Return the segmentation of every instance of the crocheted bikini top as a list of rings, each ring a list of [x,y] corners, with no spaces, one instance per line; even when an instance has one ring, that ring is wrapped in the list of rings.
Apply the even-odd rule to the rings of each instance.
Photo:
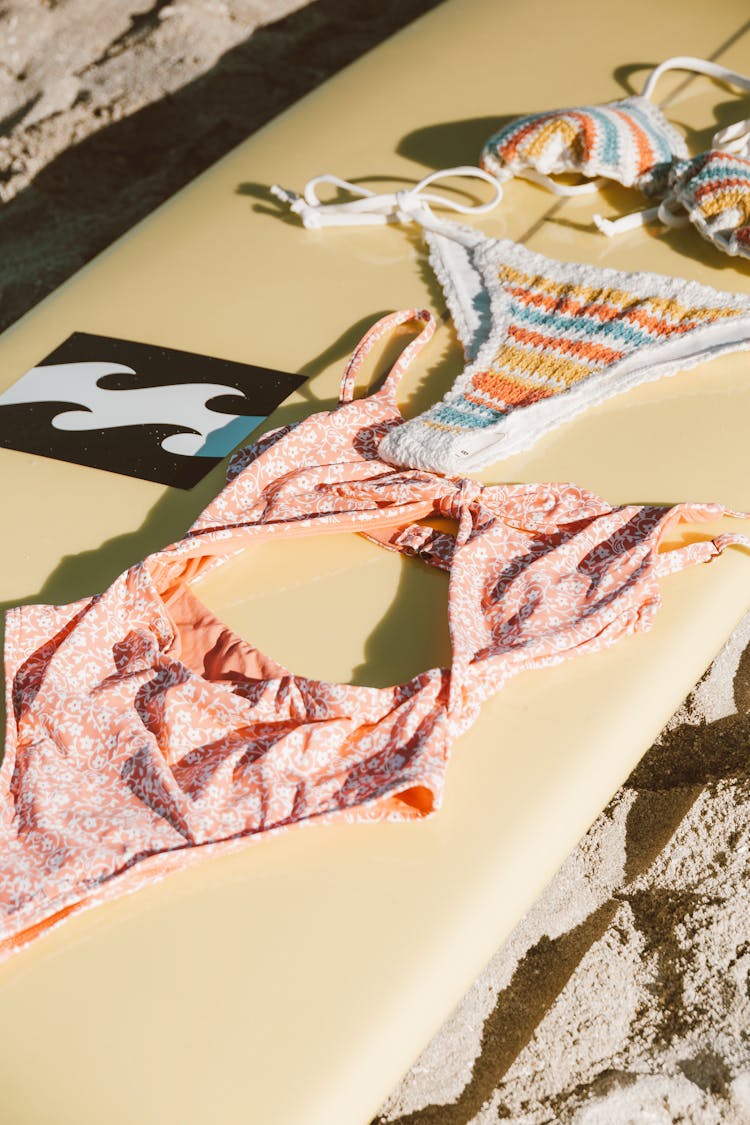
[[[612,507],[590,492],[568,484],[482,486],[475,481],[395,469],[378,457],[379,443],[403,423],[393,396],[400,373],[433,332],[434,320],[421,310],[387,316],[365,337],[343,377],[340,407],[271,434],[233,458],[227,484],[182,539],[127,570],[103,593],[67,606],[19,606],[7,615],[6,656],[9,714],[6,750],[0,773],[0,957],[20,948],[71,913],[138,888],[205,856],[242,847],[261,835],[312,822],[417,818],[440,807],[450,745],[473,721],[481,704],[519,670],[558,663],[574,653],[592,652],[651,625],[660,602],[658,577],[711,558],[740,537],[728,535],[660,552],[661,537],[675,521],[714,518],[724,510],[714,505]],[[266,537],[296,537],[351,530],[448,571],[452,666],[425,671],[402,685],[379,689],[318,681],[293,674],[231,631],[198,600],[190,587],[201,575]],[[422,326],[376,394],[352,401],[352,382],[363,358],[385,331],[413,320]],[[457,521],[456,536],[418,521],[437,514]]]
[[[750,119],[741,120],[714,133],[710,150],[690,158],[683,138],[651,99],[660,77],[669,70],[685,70],[705,75],[749,91],[750,79],[713,62],[692,57],[675,57],[660,64],[649,75],[640,94],[597,107],[579,107],[521,117],[501,129],[486,142],[480,157],[480,166],[502,181],[521,175],[560,195],[575,195],[597,190],[597,182],[571,186],[551,178],[555,174],[576,172],[585,178],[611,180],[639,188],[646,196],[660,200],[656,207],[612,221],[595,214],[593,223],[607,236],[622,233],[656,219],[671,227],[692,223],[701,235],[726,254],[750,258]]]
[[[502,184],[515,177],[523,177],[560,196],[572,196],[596,192],[603,180],[639,188],[646,196],[660,201],[656,206],[613,220],[594,215],[594,224],[609,237],[657,219],[670,226],[692,222],[700,233],[724,253],[750,257],[750,119],[741,120],[714,133],[710,150],[690,159],[685,140],[652,99],[658,80],[670,70],[683,70],[705,75],[750,92],[750,79],[716,63],[691,56],[678,56],[660,63],[648,76],[641,93],[598,106],[581,106],[537,113],[514,119],[491,136],[482,147],[478,168],[463,166],[431,173],[410,190],[380,194],[327,173],[309,180],[302,196],[274,185],[271,191],[292,208],[309,228],[349,224],[398,222],[418,204],[431,204],[465,214],[480,214],[494,209],[502,198]],[[488,180],[494,190],[493,198],[485,204],[470,206],[426,190],[439,179],[468,175]],[[358,197],[353,200],[322,204],[316,192],[322,183],[342,188]],[[572,185],[554,176],[576,173],[587,182]]]
[[[528,178],[556,194],[575,195],[597,190],[597,184],[570,185],[550,178],[556,174],[576,173],[586,178],[611,180],[638,188],[648,196],[662,196],[666,190],[668,174],[674,162],[688,157],[685,140],[651,99],[662,75],[672,70],[688,71],[708,76],[750,92],[750,79],[713,62],[690,56],[678,56],[664,61],[650,72],[640,93],[599,106],[584,106],[532,114],[517,119],[499,129],[483,146],[479,164],[503,182],[515,176]],[[745,121],[714,133],[712,146],[716,148],[745,143]]]

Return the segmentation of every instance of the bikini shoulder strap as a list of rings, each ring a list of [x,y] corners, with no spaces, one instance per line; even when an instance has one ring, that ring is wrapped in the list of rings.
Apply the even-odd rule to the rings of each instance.
[[[389,372],[383,384],[371,397],[380,396],[395,402],[395,391],[403,374],[415,357],[431,338],[435,330],[436,322],[432,314],[426,309],[405,309],[385,316],[378,320],[362,339],[355,350],[345,370],[340,384],[339,399],[340,404],[346,404],[352,401],[355,381],[360,369],[368,354],[379,341],[400,326],[414,322],[423,326],[419,334],[406,346]]]
[[[655,572],[658,577],[663,577],[706,562],[723,553],[727,547],[736,546],[750,549],[750,536],[732,532],[727,532],[699,539],[684,546],[664,550],[655,557]],[[750,518],[750,514],[727,508],[719,504],[707,503],[684,503],[675,506],[669,514],[669,518],[662,527],[660,539],[666,531],[668,527],[680,522],[699,522],[719,519],[726,517],[745,519]]]
[[[715,62],[691,56],[677,56],[667,59],[654,68],[649,74],[645,82],[641,93],[641,97],[651,100],[656,85],[663,74],[673,70],[687,71],[692,73],[701,74],[738,87],[746,91],[750,91],[750,78],[733,71]]]

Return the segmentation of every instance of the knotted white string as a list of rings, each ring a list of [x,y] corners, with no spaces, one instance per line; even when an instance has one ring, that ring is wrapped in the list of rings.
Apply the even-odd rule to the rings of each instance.
[[[430,173],[411,188],[389,193],[378,193],[330,174],[325,174],[312,178],[306,185],[302,196],[277,185],[271,187],[272,194],[298,215],[306,229],[316,229],[332,226],[371,225],[409,222],[422,213],[431,214],[431,205],[466,215],[483,214],[495,209],[502,197],[502,186],[492,175],[475,166],[460,166]],[[476,204],[464,204],[457,200],[424,190],[438,181],[449,177],[481,179],[493,188],[493,198],[487,202]],[[357,198],[343,202],[325,203],[318,198],[317,189],[320,184],[329,184],[347,191]]]

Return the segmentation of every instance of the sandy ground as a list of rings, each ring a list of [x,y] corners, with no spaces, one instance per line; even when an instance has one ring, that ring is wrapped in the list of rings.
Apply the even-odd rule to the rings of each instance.
[[[576,1122],[580,1125],[680,1122],[730,1125],[750,1122],[750,766],[746,749],[750,730],[750,622],[748,618],[640,764],[380,1112],[379,1121],[402,1125]],[[10,0],[0,6],[0,284],[0,326],[6,326],[143,215],[265,121],[402,24],[430,7],[435,0],[181,0]]]

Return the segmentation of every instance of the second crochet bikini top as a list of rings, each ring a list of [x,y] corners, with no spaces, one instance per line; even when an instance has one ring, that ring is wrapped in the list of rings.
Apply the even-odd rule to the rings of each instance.
[[[719,506],[613,507],[591,493],[569,484],[481,486],[478,482],[395,468],[378,458],[379,443],[403,422],[393,396],[401,371],[434,330],[429,313],[408,311],[387,317],[365,338],[343,378],[340,407],[269,435],[234,458],[228,482],[183,538],[127,570],[103,593],[66,606],[22,605],[7,615],[8,734],[0,775],[0,957],[17,950],[73,912],[136,889],[204,856],[241,847],[263,834],[314,821],[421,818],[440,806],[450,745],[474,720],[483,702],[521,669],[551,665],[649,627],[660,602],[658,577],[711,558],[739,537],[729,535],[665,552],[658,549],[666,528],[682,519],[716,518]],[[380,689],[319,681],[293,674],[230,630],[198,600],[191,587],[201,575],[262,539],[299,537],[352,530],[448,571],[452,667],[429,669],[403,684]],[[352,380],[364,356],[383,333],[413,319],[423,326],[377,393],[352,402]],[[457,521],[456,536],[419,521],[436,514]]]

